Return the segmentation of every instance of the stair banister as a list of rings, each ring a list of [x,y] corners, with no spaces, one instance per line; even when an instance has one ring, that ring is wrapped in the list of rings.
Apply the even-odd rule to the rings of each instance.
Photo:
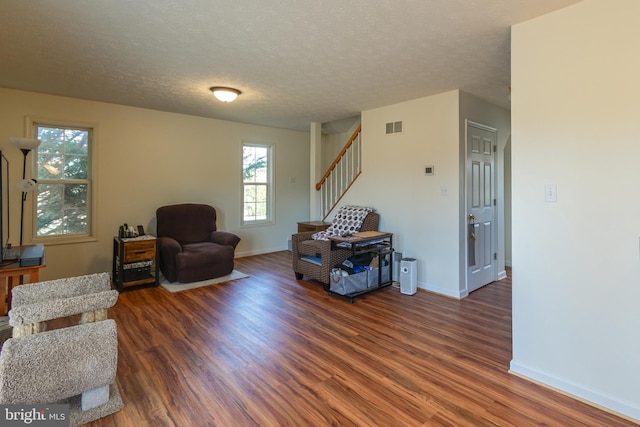
[[[316,190],[321,192],[321,213],[324,221],[329,214],[339,202],[351,186],[361,173],[361,124],[356,130],[324,174],[320,181],[316,185]]]

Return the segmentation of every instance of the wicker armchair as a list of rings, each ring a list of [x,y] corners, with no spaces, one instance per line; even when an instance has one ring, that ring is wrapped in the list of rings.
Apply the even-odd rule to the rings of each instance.
[[[328,287],[330,283],[330,276],[332,268],[341,263],[354,254],[350,249],[338,248],[332,248],[331,241],[327,240],[313,240],[311,236],[315,233],[311,231],[292,235],[293,269],[297,280],[301,280],[304,275],[324,283]],[[360,231],[377,231],[379,224],[379,214],[374,212],[370,212],[363,221]],[[302,259],[306,256],[315,256],[321,258],[321,265]]]

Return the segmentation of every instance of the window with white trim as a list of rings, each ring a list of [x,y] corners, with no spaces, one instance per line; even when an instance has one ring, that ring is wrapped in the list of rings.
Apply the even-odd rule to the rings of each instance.
[[[41,143],[37,150],[37,175],[38,187],[34,206],[37,222],[34,226],[34,240],[46,241],[52,238],[63,238],[70,240],[85,239],[92,236],[92,190],[92,167],[91,154],[93,147],[94,128],[88,127],[39,122],[33,122],[34,133]]]
[[[242,198],[242,210],[243,214],[242,221],[243,225],[269,223],[273,222],[272,197],[272,157],[273,147],[269,145],[253,143],[242,143],[242,153],[243,157],[242,162],[243,179]]]

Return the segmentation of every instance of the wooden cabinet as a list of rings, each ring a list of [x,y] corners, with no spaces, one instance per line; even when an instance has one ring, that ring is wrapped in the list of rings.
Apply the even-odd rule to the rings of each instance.
[[[120,292],[158,285],[159,269],[159,265],[157,245],[157,239],[152,236],[142,236],[135,238],[121,238],[115,237],[113,244],[113,280],[116,287]]]
[[[303,222],[298,222],[298,232],[306,232],[310,231],[317,232],[326,230],[331,224],[330,222],[314,221],[307,221]]]
[[[12,288],[25,283],[25,276],[29,275],[29,283],[34,283],[39,282],[39,275],[40,269],[46,267],[45,257],[43,251],[43,257],[38,265],[28,266],[21,266],[18,260],[12,263],[0,266],[0,316],[6,316],[10,308]],[[22,253],[22,247],[18,247],[18,253]]]

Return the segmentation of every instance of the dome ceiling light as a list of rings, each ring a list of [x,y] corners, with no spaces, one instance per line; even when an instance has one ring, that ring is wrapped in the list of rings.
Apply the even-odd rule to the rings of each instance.
[[[211,87],[210,89],[213,93],[215,97],[219,100],[223,102],[232,102],[241,94],[240,90],[228,87]]]

